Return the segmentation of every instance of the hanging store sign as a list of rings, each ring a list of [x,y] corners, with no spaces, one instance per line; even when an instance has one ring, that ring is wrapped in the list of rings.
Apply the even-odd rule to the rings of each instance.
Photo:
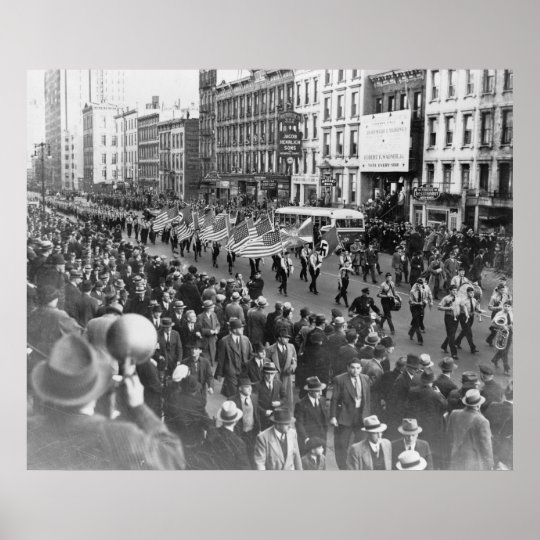
[[[409,163],[410,132],[411,120],[411,111],[407,109],[393,112],[362,116],[359,131],[359,152],[360,170],[367,172],[396,171],[409,171]]]
[[[423,185],[414,188],[412,193],[414,198],[418,200],[424,201],[428,201],[435,200],[439,198],[440,194],[439,188],[437,186],[427,185]]]
[[[291,130],[286,130],[288,131],[280,132],[279,136],[278,149],[280,157],[290,158],[296,158],[300,157],[301,153],[302,136],[300,132]]]

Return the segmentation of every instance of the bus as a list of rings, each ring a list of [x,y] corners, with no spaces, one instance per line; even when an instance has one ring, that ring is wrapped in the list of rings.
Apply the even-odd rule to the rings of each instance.
[[[314,225],[318,225],[321,232],[329,230],[332,226],[336,226],[337,231],[341,241],[347,247],[356,240],[362,241],[364,237],[365,229],[364,213],[354,210],[348,209],[317,207],[304,207],[292,206],[290,207],[282,207],[275,210],[275,219],[281,228],[288,227],[295,224],[302,224],[306,219],[311,217]]]

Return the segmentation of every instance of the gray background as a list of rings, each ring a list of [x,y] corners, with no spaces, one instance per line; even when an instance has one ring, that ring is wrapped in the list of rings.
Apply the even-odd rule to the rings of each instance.
[[[3,347],[0,404],[2,430],[0,452],[0,539],[13,540],[192,537],[203,538],[352,538],[367,535],[406,538],[538,538],[539,513],[535,494],[538,477],[538,345],[538,197],[537,150],[538,100],[538,1],[382,1],[311,0],[160,2],[95,0],[91,2],[51,0],[2,3],[2,127],[0,131],[2,155],[2,270],[1,335]],[[25,91],[26,69],[69,68],[226,68],[390,68],[394,67],[441,68],[513,68],[515,72],[515,209],[515,289],[517,320],[514,365],[518,416],[515,426],[515,471],[503,473],[304,473],[206,472],[150,473],[26,472],[25,439]]]

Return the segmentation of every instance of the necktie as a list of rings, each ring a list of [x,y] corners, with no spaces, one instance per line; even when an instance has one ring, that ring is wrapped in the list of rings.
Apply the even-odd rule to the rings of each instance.
[[[189,331],[192,332],[193,330],[193,324],[191,323],[189,323]]]
[[[460,286],[459,287],[463,286],[462,285],[462,281],[463,281],[461,277],[460,279]]]
[[[315,407],[318,407],[319,405],[319,399],[316,399],[315,402]]]
[[[245,399],[245,404],[246,406],[249,405],[249,399],[247,396]]]
[[[358,399],[360,396],[359,387],[357,378],[355,378],[353,379],[353,383],[355,390],[355,392]]]
[[[470,301],[470,315],[472,315],[474,311],[472,299]]]

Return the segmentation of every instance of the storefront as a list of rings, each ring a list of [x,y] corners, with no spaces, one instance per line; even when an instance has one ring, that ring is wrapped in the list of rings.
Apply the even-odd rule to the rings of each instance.
[[[461,205],[461,195],[457,194],[444,193],[440,193],[438,187],[431,185],[423,185],[414,187],[411,194],[410,212],[409,219],[413,226],[420,226],[438,227],[443,226],[451,230],[456,229],[460,229],[463,219]]]
[[[304,175],[293,175],[291,180],[292,188],[291,200],[300,205],[309,205],[313,206],[316,205],[318,197],[318,189],[319,177],[315,175],[308,176]]]

